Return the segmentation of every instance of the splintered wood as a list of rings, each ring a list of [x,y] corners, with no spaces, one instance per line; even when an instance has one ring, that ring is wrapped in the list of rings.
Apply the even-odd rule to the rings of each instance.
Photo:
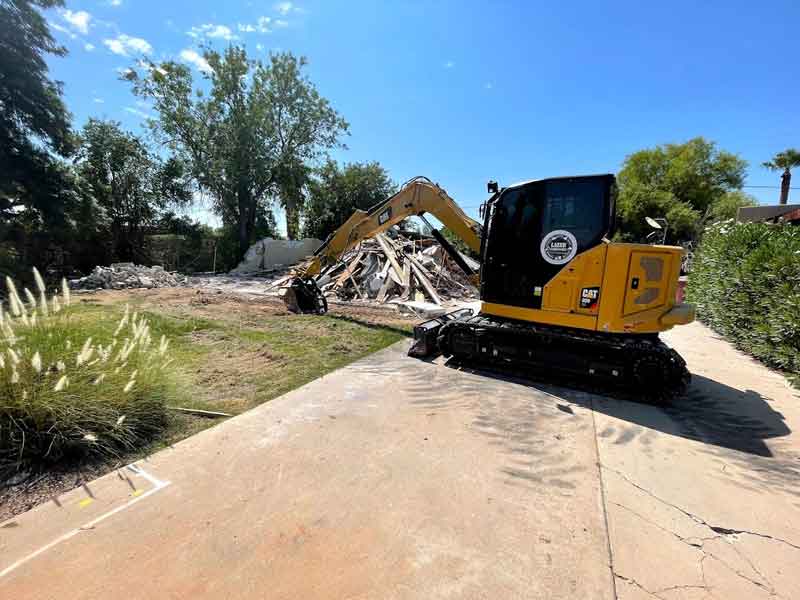
[[[357,299],[381,303],[396,303],[416,300],[441,305],[448,300],[472,299],[477,297],[477,290],[469,278],[434,239],[413,240],[392,231],[391,235],[381,234],[366,240],[341,257],[340,261],[324,270],[317,279],[318,284],[326,296],[347,300]],[[467,258],[473,268],[477,271],[479,265]]]

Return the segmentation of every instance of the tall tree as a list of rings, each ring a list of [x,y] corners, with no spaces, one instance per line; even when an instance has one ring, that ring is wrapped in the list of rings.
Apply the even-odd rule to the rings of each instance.
[[[23,210],[33,210],[49,220],[60,216],[59,198],[53,195],[49,185],[53,177],[61,174],[51,153],[66,155],[71,151],[70,118],[63,102],[61,84],[50,79],[45,58],[47,54],[62,56],[67,52],[53,40],[46,22],[39,10],[64,5],[60,0],[1,0],[0,5],[0,174],[0,218],[10,219]]]
[[[664,217],[669,221],[670,241],[677,242],[692,239],[701,231],[705,223],[715,215],[715,207],[731,192],[740,190],[743,184],[747,163],[736,155],[718,149],[714,143],[699,137],[682,144],[667,144],[636,152],[627,157],[618,175],[619,191],[618,201],[619,235],[624,240],[642,241],[650,231],[644,217]]]
[[[306,60],[287,53],[272,54],[267,63],[249,60],[243,48],[230,46],[222,54],[207,48],[203,54],[208,65],[205,74],[207,92],[194,89],[192,75],[188,67],[174,62],[146,63],[145,68],[127,74],[137,95],[151,100],[159,116],[152,124],[154,131],[185,159],[200,186],[212,196],[215,209],[226,225],[236,227],[241,258],[252,243],[259,209],[262,213],[276,193],[288,208],[287,217],[292,221],[303,199],[293,178],[298,172],[295,167],[317,158],[338,144],[338,137],[347,131],[348,125],[301,72]],[[297,228],[287,223],[287,230],[294,232]]]
[[[78,154],[78,172],[90,187],[91,193],[107,217],[113,259],[125,261],[141,261],[146,258],[143,254],[144,236],[148,229],[154,226],[165,209],[188,203],[191,199],[191,188],[180,161],[171,158],[163,161],[148,150],[139,138],[130,133],[123,131],[118,122],[90,119],[83,129]]]
[[[356,209],[366,210],[395,193],[398,189],[385,170],[378,162],[366,163],[352,163],[341,167],[334,161],[328,160],[309,181],[303,231],[305,236],[324,239],[346,221]]]
[[[781,179],[780,204],[784,205],[788,203],[788,199],[791,181],[791,169],[800,166],[800,151],[791,148],[778,153],[769,161],[762,163],[764,167],[774,171],[782,171]]]

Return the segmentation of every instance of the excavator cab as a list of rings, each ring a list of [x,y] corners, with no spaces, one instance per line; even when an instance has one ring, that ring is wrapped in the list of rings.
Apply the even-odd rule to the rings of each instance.
[[[588,176],[553,178],[526,182],[505,188],[488,203],[485,216],[484,237],[482,246],[481,299],[486,302],[541,310],[545,286],[557,273],[577,255],[598,245],[613,235],[616,188],[613,174]]]

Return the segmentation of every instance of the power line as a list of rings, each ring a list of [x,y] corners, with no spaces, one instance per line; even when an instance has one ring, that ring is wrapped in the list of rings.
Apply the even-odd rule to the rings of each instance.
[[[755,185],[744,185],[743,188],[747,188],[768,189],[781,189],[781,187],[779,186]],[[796,190],[800,189],[800,187],[791,187],[788,189],[792,190]]]

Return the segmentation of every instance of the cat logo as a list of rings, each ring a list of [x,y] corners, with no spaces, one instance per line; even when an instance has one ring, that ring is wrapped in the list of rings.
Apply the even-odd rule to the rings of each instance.
[[[580,307],[584,309],[596,309],[599,299],[599,295],[600,287],[588,287],[581,290]]]

